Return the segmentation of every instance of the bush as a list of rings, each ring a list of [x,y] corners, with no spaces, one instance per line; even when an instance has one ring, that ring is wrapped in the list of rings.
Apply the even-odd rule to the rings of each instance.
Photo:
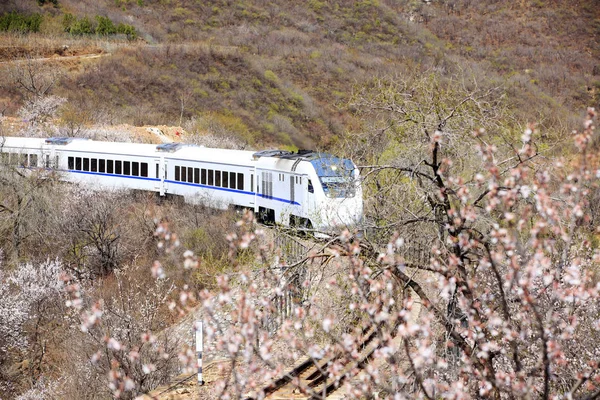
[[[119,23],[116,29],[117,33],[121,34],[125,34],[129,40],[135,40],[138,36],[138,34],[135,28],[131,25],[127,24]]]
[[[90,19],[85,15],[82,19],[75,20],[69,29],[69,33],[74,35],[78,35],[93,34],[95,30]]]
[[[63,17],[62,24],[63,27],[65,32],[70,32],[71,27],[72,27],[77,20],[77,19],[74,15],[70,13],[66,13]]]
[[[133,40],[137,38],[138,34],[135,28],[131,25],[120,23],[117,25],[108,17],[97,15],[95,18],[95,24],[86,16],[79,19],[71,13],[66,13],[63,18],[62,24],[65,32],[69,32],[73,35],[86,35],[97,34],[102,36],[106,36],[118,34],[126,35],[129,40]]]
[[[107,17],[100,16],[96,16],[97,26],[95,30],[96,34],[105,36],[112,35],[117,33],[117,29],[112,21]]]
[[[23,15],[16,12],[12,12],[0,16],[0,31],[8,31],[25,33],[34,32],[39,32],[41,24],[43,20],[43,16],[41,14]]]

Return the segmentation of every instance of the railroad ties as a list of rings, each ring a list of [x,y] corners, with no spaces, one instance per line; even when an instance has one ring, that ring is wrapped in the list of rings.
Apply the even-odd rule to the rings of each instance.
[[[356,376],[356,371],[361,370],[373,355],[379,344],[376,328],[372,326],[363,331],[359,347],[362,349],[357,359],[350,362],[341,354],[317,360],[309,357],[303,357],[299,360],[279,378],[273,381],[262,389],[266,399],[301,399],[344,398],[344,394],[336,392],[346,381]],[[328,366],[337,361],[345,364],[344,369],[333,377],[328,371]],[[259,397],[251,395],[245,400],[253,400]]]

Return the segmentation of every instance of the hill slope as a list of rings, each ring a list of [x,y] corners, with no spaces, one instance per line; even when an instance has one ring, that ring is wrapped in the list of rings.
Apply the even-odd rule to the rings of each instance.
[[[547,129],[560,128],[573,112],[598,102],[598,40],[600,13],[592,0],[569,4],[559,1],[514,1],[474,2],[466,0],[430,2],[400,1],[310,1],[306,3],[214,0],[199,2],[182,0],[98,1],[61,0],[58,7],[13,1],[0,6],[0,11],[41,12],[46,18],[41,29],[56,35],[57,42],[65,40],[60,23],[66,12],[81,17],[105,16],[117,23],[131,24],[138,30],[141,40],[130,44],[118,39],[100,39],[98,44],[114,55],[63,77],[55,92],[69,99],[75,108],[89,113],[98,122],[144,124],[187,124],[189,129],[215,129],[241,137],[249,143],[289,145],[300,147],[331,147],[345,131],[361,129],[366,122],[353,116],[346,105],[353,91],[375,77],[400,78],[426,71],[445,77],[467,75],[475,77],[480,85],[503,85],[517,120],[539,120]],[[20,103],[19,92],[4,84],[3,97],[11,98],[6,110],[13,114]]]

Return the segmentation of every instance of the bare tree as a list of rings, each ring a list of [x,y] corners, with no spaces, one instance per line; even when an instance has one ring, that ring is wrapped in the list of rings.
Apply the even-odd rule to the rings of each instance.
[[[2,242],[10,257],[19,260],[23,253],[23,246],[27,240],[34,240],[40,223],[46,219],[52,197],[55,193],[53,186],[56,182],[57,176],[51,173],[35,171],[31,173],[25,169],[19,168],[15,165],[3,165],[0,174],[0,190],[3,194],[0,203],[0,229],[4,231],[4,238],[10,238],[10,243]]]
[[[48,233],[55,238],[63,251],[61,255],[65,263],[78,278],[85,278],[106,277],[142,251],[152,239],[153,227],[143,216],[147,204],[144,200],[136,204],[136,199],[125,192],[102,192],[76,187],[70,187],[65,195],[61,213],[56,215],[57,219],[53,227],[59,226],[58,234]],[[143,215],[136,220],[139,213]],[[132,221],[126,221],[129,216]]]
[[[16,89],[21,92],[26,101],[32,101],[35,99],[50,95],[51,91],[61,76],[59,68],[55,65],[38,61],[29,56],[26,60],[16,63],[10,72],[11,79]]]

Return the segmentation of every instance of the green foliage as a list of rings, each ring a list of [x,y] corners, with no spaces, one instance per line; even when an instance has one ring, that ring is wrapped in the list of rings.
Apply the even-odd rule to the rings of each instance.
[[[278,78],[276,74],[272,71],[270,70],[266,70],[264,73],[264,78],[274,83],[278,82]]]
[[[138,36],[138,34],[135,28],[131,25],[127,24],[119,23],[116,29],[117,33],[126,35],[129,40],[135,40]]]
[[[95,32],[99,35],[107,36],[112,35],[117,33],[117,29],[112,21],[107,17],[99,16],[95,17],[97,24]]]
[[[36,14],[26,15],[15,12],[7,13],[0,16],[0,31],[21,32],[19,33],[39,32],[43,17],[41,14]]]
[[[95,24],[86,16],[79,19],[71,13],[67,13],[63,15],[62,25],[65,32],[78,36],[95,34],[103,36],[108,36],[118,34],[126,35],[129,40],[135,40],[138,36],[137,30],[132,25],[120,23],[115,26],[114,22],[108,17],[97,15],[95,18]]]
[[[77,19],[73,14],[69,13],[65,13],[63,17],[62,24],[63,27],[65,32],[70,32],[71,26],[75,23]]]
[[[309,0],[308,5],[313,11],[317,12],[321,11],[321,9],[327,4],[323,1],[315,0]]]
[[[76,19],[69,28],[69,33],[76,35],[83,35],[94,34],[95,30],[90,19],[85,15],[82,19]]]

